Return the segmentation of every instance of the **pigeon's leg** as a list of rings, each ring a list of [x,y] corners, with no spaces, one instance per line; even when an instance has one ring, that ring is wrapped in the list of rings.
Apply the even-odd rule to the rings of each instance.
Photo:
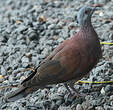
[[[77,93],[78,94],[80,93],[73,87],[75,82],[71,81],[71,82],[64,83],[64,85],[68,91],[69,92],[68,96],[74,97],[73,96],[75,97],[75,93],[77,97]]]
[[[71,96],[73,95],[70,89],[71,88],[69,88],[67,83],[64,84],[65,87],[68,91]]]
[[[74,84],[70,83],[69,86],[72,90],[74,93],[73,92],[73,97],[78,97],[82,96],[82,94],[74,88]]]
[[[75,82],[73,81],[69,83],[69,87],[74,91],[73,97],[83,97],[87,95],[88,94],[81,93],[74,88],[74,86]]]
[[[70,93],[69,96],[70,94],[73,98],[78,97],[82,97],[87,95],[82,93],[81,93],[74,88],[75,81],[70,81],[72,82],[66,83],[64,85],[69,92]],[[71,90],[72,90],[72,91],[71,92]]]

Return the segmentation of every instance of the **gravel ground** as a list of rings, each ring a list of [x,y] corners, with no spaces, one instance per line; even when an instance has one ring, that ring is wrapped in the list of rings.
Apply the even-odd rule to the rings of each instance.
[[[92,20],[93,24],[99,36],[100,41],[113,42],[113,0],[0,0],[0,87],[18,84],[32,72],[30,71],[23,71],[24,69],[28,68],[33,68],[37,66],[55,47],[63,41],[71,36],[78,31],[79,27],[76,21],[77,11],[78,13],[79,8],[86,4],[93,5],[98,4],[102,4],[103,6],[98,8],[100,9],[94,13]],[[27,96],[27,97],[14,102],[6,103],[3,101],[3,97],[10,92],[15,90],[17,88],[10,88],[0,89],[0,110],[113,110],[113,85],[107,84],[87,84],[75,85],[76,89],[83,93],[90,93],[87,96],[74,99],[67,97],[68,92],[62,84],[57,84],[59,85],[54,85],[49,89],[38,90],[34,93]],[[113,45],[102,45],[103,53],[103,57],[98,64],[90,73],[90,75],[81,80],[94,81],[106,81],[113,80]]]

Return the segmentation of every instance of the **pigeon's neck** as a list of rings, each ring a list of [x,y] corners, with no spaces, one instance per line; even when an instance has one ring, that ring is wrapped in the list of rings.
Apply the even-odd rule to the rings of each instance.
[[[89,29],[93,27],[91,23],[92,22],[87,22],[89,23],[85,23],[81,25],[80,26],[81,29],[85,29],[85,30]]]
[[[91,26],[91,19],[83,20],[84,19],[80,20],[79,25],[81,26],[79,27],[84,27]]]
[[[83,34],[81,36],[81,37],[85,38],[89,38],[88,39],[92,37],[93,37],[92,34],[93,32],[95,36],[96,34],[96,33],[91,23],[87,25],[85,25],[80,27],[80,29],[79,33]]]

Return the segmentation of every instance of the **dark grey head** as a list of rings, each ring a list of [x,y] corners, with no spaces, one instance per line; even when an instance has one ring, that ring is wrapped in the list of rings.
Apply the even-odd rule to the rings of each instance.
[[[77,16],[78,24],[79,22],[80,26],[86,26],[84,25],[88,26],[86,25],[91,24],[91,17],[96,8],[94,7],[85,6],[83,7],[79,10],[79,12]]]

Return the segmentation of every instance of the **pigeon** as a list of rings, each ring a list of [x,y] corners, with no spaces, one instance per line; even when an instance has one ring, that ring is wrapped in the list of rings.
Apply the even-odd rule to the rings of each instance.
[[[77,20],[79,24],[80,28],[78,32],[74,35],[66,40],[56,47],[50,55],[41,62],[34,72],[33,72],[24,80],[22,82],[18,87],[18,89],[12,92],[5,96],[5,100],[8,102],[9,101],[15,101],[19,99],[27,96],[27,95],[32,93],[40,89],[47,88],[49,84],[50,85],[56,84],[63,83],[69,92],[72,93],[71,89],[73,92],[78,93],[76,89],[74,87],[74,83],[81,79],[91,71],[99,61],[99,60],[102,56],[102,52],[98,36],[91,22],[91,19],[92,15],[96,9],[96,7],[87,6],[83,6],[79,11],[77,15]]]

